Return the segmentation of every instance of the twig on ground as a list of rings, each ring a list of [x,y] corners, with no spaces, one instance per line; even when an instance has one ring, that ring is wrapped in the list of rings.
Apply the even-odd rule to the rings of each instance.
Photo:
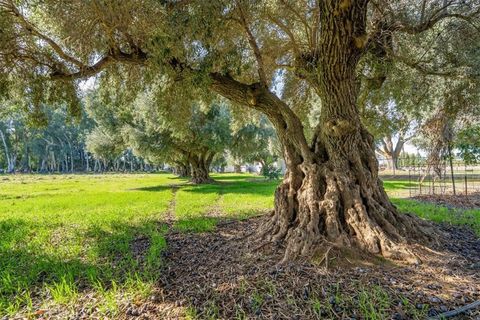
[[[428,320],[436,320],[443,319],[455,316],[467,311],[475,308],[480,306],[480,300],[478,300],[474,302],[464,306],[438,315],[434,317],[428,318]]]
[[[319,263],[319,267],[323,262],[325,259],[325,267],[327,271],[328,269],[328,255],[330,251],[332,248],[333,247],[329,247],[326,251],[323,257]]]

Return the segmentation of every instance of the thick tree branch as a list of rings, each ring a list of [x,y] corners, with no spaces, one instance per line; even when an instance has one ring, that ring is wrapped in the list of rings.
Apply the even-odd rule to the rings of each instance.
[[[210,73],[211,84],[210,86],[213,91],[226,98],[234,102],[262,112],[267,116],[275,127],[280,137],[287,139],[286,143],[292,143],[299,148],[305,161],[309,162],[313,162],[313,154],[309,147],[303,132],[303,126],[299,118],[287,104],[266,88],[257,83],[248,85],[240,82],[227,75],[223,75],[219,73]]]

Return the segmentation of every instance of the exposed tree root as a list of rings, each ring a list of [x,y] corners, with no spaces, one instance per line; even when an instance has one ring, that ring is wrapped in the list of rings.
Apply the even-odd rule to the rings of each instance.
[[[433,234],[428,232],[418,218],[398,213],[395,207],[391,204],[380,183],[373,185],[368,183],[369,178],[363,181],[356,179],[354,174],[331,169],[326,166],[312,165],[308,166],[302,165],[304,175],[301,185],[297,190],[291,187],[292,176],[287,175],[285,181],[277,188],[275,196],[275,209],[270,217],[260,229],[260,235],[270,241],[283,241],[286,247],[283,262],[302,256],[311,255],[322,242],[327,241],[338,247],[356,247],[373,254],[380,255],[389,259],[405,261],[411,263],[421,262],[408,248],[408,239],[418,239],[425,240],[433,238]]]
[[[189,180],[194,184],[207,184],[214,183],[215,181],[215,180],[209,177],[200,177],[196,176],[198,177],[193,177]]]

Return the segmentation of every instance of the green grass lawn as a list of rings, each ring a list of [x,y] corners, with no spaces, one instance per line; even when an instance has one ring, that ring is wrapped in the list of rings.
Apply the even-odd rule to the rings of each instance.
[[[32,308],[32,297],[44,299],[46,309],[49,303],[64,303],[73,301],[77,298],[80,288],[92,291],[101,301],[106,313],[115,311],[116,295],[127,295],[145,294],[150,284],[156,280],[160,260],[160,254],[165,244],[163,236],[166,229],[160,222],[172,198],[171,188],[167,188],[153,193],[142,189],[157,185],[166,185],[177,182],[173,177],[165,175],[155,175],[55,176],[4,176],[0,189],[0,313],[13,314],[23,307]],[[145,258],[134,257],[130,245],[135,237],[147,237],[151,244]]]
[[[164,221],[174,195],[171,185],[181,184],[175,195],[174,217],[176,221],[174,227],[178,230],[188,232],[208,231],[213,229],[219,216],[244,217],[264,211],[273,206],[273,193],[277,182],[268,182],[249,175],[216,175],[217,184],[197,186],[188,185],[186,181],[167,174],[131,175],[32,175],[0,176],[0,315],[13,315],[19,312],[28,313],[54,304],[71,305],[81,299],[80,292],[88,292],[95,297],[97,303],[85,307],[100,308],[107,315],[115,314],[119,303],[125,299],[134,299],[138,296],[147,296],[160,273],[161,265],[161,254],[166,245],[164,237],[167,227]],[[132,246],[136,239],[142,239],[149,244],[147,253],[137,257]],[[43,301],[42,305],[33,305],[35,301]]]
[[[267,181],[256,176],[245,174],[230,174],[214,175],[217,184],[195,186],[168,174],[107,175],[32,175],[0,176],[0,316],[5,315],[25,314],[54,305],[71,306],[81,302],[85,308],[96,308],[107,316],[115,315],[120,303],[148,296],[160,275],[162,264],[162,251],[166,248],[167,216],[175,219],[173,228],[181,232],[201,232],[213,230],[219,218],[231,218],[240,219],[263,213],[273,208],[273,194],[278,181]],[[480,210],[456,211],[420,203],[409,199],[393,198],[394,203],[403,211],[412,212],[427,219],[469,224],[480,232]],[[385,181],[384,186],[393,197],[399,192],[404,192],[408,186],[408,181]],[[144,244],[148,251],[134,249],[136,243]],[[82,301],[88,292],[89,298]]]
[[[409,189],[414,182],[410,182],[406,180],[385,180],[383,184],[386,191],[389,195],[392,201],[397,207],[401,211],[415,214],[422,218],[437,222],[446,222],[454,224],[468,225],[474,229],[480,237],[480,209],[473,209],[467,210],[455,209],[422,202],[407,198],[409,195]]]

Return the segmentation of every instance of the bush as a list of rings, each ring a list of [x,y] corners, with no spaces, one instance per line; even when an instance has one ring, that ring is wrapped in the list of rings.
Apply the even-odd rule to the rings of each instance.
[[[279,179],[281,174],[281,169],[277,168],[272,165],[265,165],[267,166],[263,166],[261,172],[262,176],[269,180]]]

